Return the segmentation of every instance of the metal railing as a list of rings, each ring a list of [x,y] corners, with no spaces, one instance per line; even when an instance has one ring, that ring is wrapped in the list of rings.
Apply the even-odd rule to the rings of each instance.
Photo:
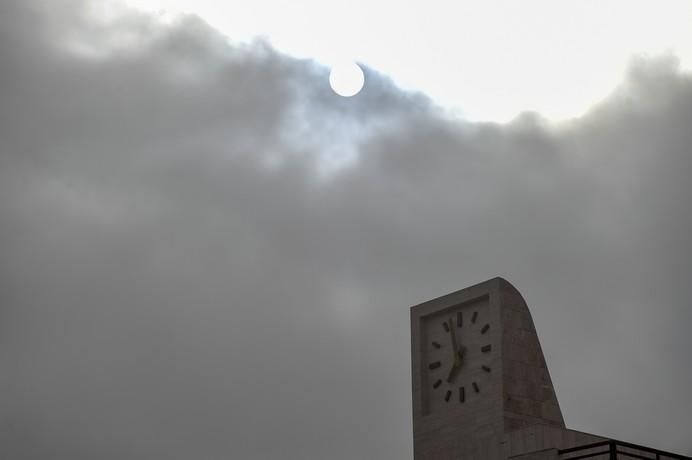
[[[692,457],[685,456],[634,444],[613,440],[599,442],[560,450],[557,450],[561,460],[577,460],[597,457],[601,459],[616,460],[633,458],[639,460],[692,460]]]

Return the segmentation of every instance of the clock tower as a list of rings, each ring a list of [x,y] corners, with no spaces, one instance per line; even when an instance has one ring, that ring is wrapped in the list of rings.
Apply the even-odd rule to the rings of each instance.
[[[501,452],[510,432],[537,425],[564,430],[564,422],[533,322],[527,306],[519,292],[508,282],[500,277],[426,302],[411,308],[414,459],[506,458]]]
[[[496,278],[411,307],[414,460],[554,460],[601,459],[618,460],[623,458],[692,460],[692,458],[566,428],[531,316],[527,306],[519,292],[503,278]]]

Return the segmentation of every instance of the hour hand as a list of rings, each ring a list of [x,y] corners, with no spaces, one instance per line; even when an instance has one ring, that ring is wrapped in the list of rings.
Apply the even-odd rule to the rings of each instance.
[[[446,379],[447,382],[451,382],[457,371],[459,370],[460,366],[455,362],[453,366],[451,368]]]
[[[461,345],[460,345],[457,351],[457,355],[455,358],[455,363],[457,358],[460,367],[463,362],[463,358],[465,354],[467,349],[465,346]]]
[[[463,358],[466,351],[466,346],[460,345],[456,351],[452,368],[451,368],[447,377],[447,382],[451,382],[451,381],[456,373],[461,367],[463,362]]]

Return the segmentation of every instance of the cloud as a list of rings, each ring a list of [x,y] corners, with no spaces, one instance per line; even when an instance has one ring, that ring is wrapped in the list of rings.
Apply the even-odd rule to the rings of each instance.
[[[692,259],[690,198],[692,79],[678,70],[674,56],[634,61],[622,85],[584,117],[556,125],[528,112],[509,124],[475,124],[449,118],[424,95],[399,91],[387,77],[367,68],[366,89],[356,98],[342,99],[330,94],[324,66],[277,53],[263,41],[237,46],[191,16],[167,26],[133,11],[97,18],[78,2],[5,2],[0,11],[0,95],[3,102],[0,114],[0,369],[0,442],[9,458],[304,458],[402,458],[411,457],[408,306],[497,275],[505,276],[522,291],[531,307],[568,424],[574,428],[690,454],[688,423],[692,372],[688,365]]]

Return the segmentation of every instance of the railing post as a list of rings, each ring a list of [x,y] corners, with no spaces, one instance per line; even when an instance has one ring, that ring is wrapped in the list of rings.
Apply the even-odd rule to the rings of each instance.
[[[610,454],[609,456],[610,460],[617,460],[617,456],[616,445],[615,441],[611,440],[609,443],[609,448]]]

